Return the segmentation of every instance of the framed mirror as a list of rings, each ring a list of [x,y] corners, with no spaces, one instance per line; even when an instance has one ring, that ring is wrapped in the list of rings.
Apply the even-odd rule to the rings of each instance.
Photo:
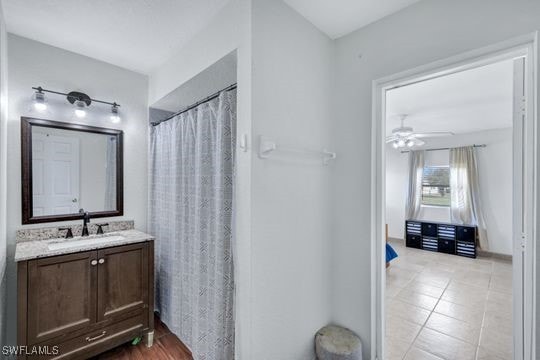
[[[89,212],[91,217],[107,217],[123,215],[123,132],[119,130],[62,122],[22,117],[21,122],[22,168],[22,224],[28,224],[81,219],[80,209]]]

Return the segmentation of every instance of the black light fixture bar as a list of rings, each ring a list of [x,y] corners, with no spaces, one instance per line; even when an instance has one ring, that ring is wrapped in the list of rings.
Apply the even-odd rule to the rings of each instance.
[[[32,87],[32,89],[37,91],[40,92],[50,93],[54,94],[61,95],[68,97],[74,97],[68,93],[60,92],[42,88],[43,87],[39,86],[37,87]],[[95,102],[105,104],[117,107],[121,106],[115,102],[110,102],[91,98],[89,99],[93,102]],[[85,100],[83,99],[75,98],[75,100]]]

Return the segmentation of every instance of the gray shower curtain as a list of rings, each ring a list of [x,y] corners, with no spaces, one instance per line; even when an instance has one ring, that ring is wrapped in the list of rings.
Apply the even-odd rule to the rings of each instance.
[[[221,93],[219,97],[152,128],[150,145],[151,165],[149,230],[156,238],[156,306],[162,320],[191,350],[196,360],[229,360],[234,358],[234,316],[233,312],[234,290],[232,245],[233,198],[236,112],[236,90]]]

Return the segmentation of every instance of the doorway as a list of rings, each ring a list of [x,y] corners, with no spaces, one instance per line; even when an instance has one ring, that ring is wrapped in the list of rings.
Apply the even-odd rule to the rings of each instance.
[[[534,97],[535,83],[533,75],[534,61],[534,37],[531,36],[475,51],[374,82],[374,125],[373,139],[376,149],[372,167],[374,175],[373,180],[373,244],[375,255],[373,284],[374,338],[373,345],[378,351],[373,353],[373,358],[392,359],[393,355],[386,352],[388,348],[385,343],[386,295],[386,253],[385,249],[387,216],[386,215],[386,160],[388,151],[386,144],[387,128],[384,120],[388,118],[387,109],[390,91],[412,85],[505,61],[511,61],[513,69],[512,158],[513,168],[506,171],[512,171],[512,237],[511,252],[512,260],[511,271],[512,335],[514,340],[511,352],[514,359],[532,359],[534,355],[533,343],[534,265],[534,233],[535,229],[534,216],[536,205],[533,178],[535,171],[534,156],[536,137],[533,131],[535,127],[535,114]],[[438,315],[434,316],[431,327],[444,326],[445,318]],[[447,353],[435,352],[435,356],[452,358],[461,353],[450,349]],[[439,199],[435,193],[426,194],[429,201],[444,201],[445,195],[444,189]],[[440,165],[431,166],[431,172],[444,173]],[[440,285],[443,293],[448,290],[449,283]],[[479,345],[476,344],[474,353],[471,358],[477,358]],[[409,249],[404,241],[402,251],[406,253]],[[432,188],[442,188],[444,184],[433,184]],[[461,279],[470,282],[464,272]],[[402,239],[406,239],[404,222]],[[430,335],[438,337],[441,332],[435,332]],[[426,323],[433,312],[429,312],[426,318]],[[483,284],[489,289],[489,281]],[[424,250],[418,250],[422,255]]]

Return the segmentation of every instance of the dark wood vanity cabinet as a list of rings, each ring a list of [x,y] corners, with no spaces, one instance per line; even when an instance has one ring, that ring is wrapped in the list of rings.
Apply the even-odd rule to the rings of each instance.
[[[18,263],[18,339],[19,345],[36,346],[47,346],[52,350],[53,346],[58,346],[58,355],[49,356],[22,356],[21,359],[86,359],[142,335],[153,333],[153,240],[139,243],[90,251],[24,261]]]

